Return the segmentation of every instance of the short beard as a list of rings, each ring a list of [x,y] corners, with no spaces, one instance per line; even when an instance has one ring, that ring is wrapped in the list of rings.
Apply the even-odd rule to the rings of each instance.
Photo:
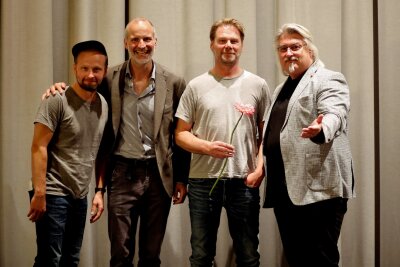
[[[152,61],[153,53],[154,49],[151,51],[147,51],[146,49],[145,53],[147,57],[148,58],[142,59],[142,58],[140,59],[135,55],[142,51],[136,52],[138,50],[132,51],[129,50],[128,53],[131,60],[135,62],[134,63],[139,65],[143,65],[147,64]]]
[[[238,55],[233,55],[235,56],[229,56],[224,58],[224,56],[221,56],[221,62],[225,65],[229,66],[234,65],[236,64],[239,57]],[[229,58],[232,57],[233,57],[233,59]]]
[[[82,83],[78,82],[79,86],[84,90],[90,92],[95,92],[97,89],[97,85],[95,88],[88,86],[87,86]]]

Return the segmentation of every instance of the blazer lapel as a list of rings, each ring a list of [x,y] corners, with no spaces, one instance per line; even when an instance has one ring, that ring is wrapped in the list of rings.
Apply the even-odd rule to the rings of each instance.
[[[166,85],[166,79],[161,66],[157,64],[156,63],[155,91],[154,115],[154,138],[157,138],[159,130],[161,125],[162,117],[164,112],[164,108],[166,99],[167,91],[169,90]]]
[[[299,97],[305,89],[312,79],[315,73],[321,65],[319,60],[318,60],[312,64],[306,72],[299,83],[295,89],[295,90],[292,95],[288,104],[285,121],[282,127],[285,127],[293,107]]]
[[[122,98],[121,96],[123,93],[124,88],[120,88],[121,82],[121,78],[122,80],[125,76],[125,72],[126,68],[122,67],[125,65],[126,67],[127,62],[124,63],[126,64],[122,64],[120,68],[115,69],[113,74],[112,75],[111,94],[112,116],[112,123],[115,136],[117,136],[117,134],[119,127],[122,110]]]

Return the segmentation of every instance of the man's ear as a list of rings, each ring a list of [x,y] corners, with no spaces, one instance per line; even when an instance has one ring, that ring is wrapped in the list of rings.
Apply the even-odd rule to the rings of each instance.
[[[311,58],[315,61],[315,56],[312,50],[313,49],[308,48]]]

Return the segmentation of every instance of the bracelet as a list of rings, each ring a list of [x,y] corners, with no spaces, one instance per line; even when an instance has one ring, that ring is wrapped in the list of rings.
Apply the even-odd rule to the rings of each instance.
[[[104,193],[106,192],[106,188],[102,187],[103,188],[96,187],[95,189],[95,193],[99,192],[100,190],[103,194]]]

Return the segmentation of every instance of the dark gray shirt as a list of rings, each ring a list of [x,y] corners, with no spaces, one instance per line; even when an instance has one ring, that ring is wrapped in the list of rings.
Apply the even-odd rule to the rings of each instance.
[[[46,179],[46,194],[62,196],[71,195],[75,198],[82,198],[87,195],[89,188],[89,184],[93,176],[95,161],[108,114],[108,108],[105,100],[99,93],[93,102],[87,102],[80,98],[70,86],[63,95],[58,94],[42,101],[34,122],[43,124],[53,131],[53,136],[48,146],[48,157]]]

